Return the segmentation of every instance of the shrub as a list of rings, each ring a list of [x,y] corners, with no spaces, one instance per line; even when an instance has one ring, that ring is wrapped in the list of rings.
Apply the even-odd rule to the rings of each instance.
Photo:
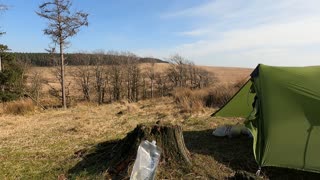
[[[207,97],[206,96],[205,105],[208,107],[216,107],[220,108],[221,107],[229,101],[242,87],[248,80],[249,79],[245,78],[238,81],[233,84],[221,84],[214,87],[210,89],[210,90]]]
[[[33,112],[35,110],[35,106],[32,101],[32,100],[21,99],[21,100],[14,101],[6,103],[4,107],[4,113],[9,114],[19,115],[23,115],[29,112]]]
[[[175,101],[180,107],[182,112],[194,112],[201,111],[204,107],[204,99],[207,95],[207,90],[203,89],[199,90],[192,90],[188,88],[176,88],[173,93],[173,98],[174,96]]]
[[[182,112],[194,112],[203,110],[204,107],[210,107],[219,108],[221,107],[229,101],[240,88],[244,85],[246,81],[244,79],[233,84],[225,84],[221,83],[212,87],[208,88],[192,90],[188,88],[175,88],[172,94],[174,98],[176,103],[180,106]]]
[[[219,85],[209,90],[208,96],[205,99],[205,105],[208,107],[221,107],[229,101],[234,95],[238,90],[238,89],[240,89],[233,85],[225,85],[221,84],[223,85]]]

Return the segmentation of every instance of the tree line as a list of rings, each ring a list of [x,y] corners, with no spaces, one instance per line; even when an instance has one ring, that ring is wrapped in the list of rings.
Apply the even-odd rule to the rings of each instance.
[[[18,62],[25,63],[29,64],[33,66],[46,67],[51,67],[56,65],[60,62],[57,61],[58,57],[58,54],[44,53],[31,53],[11,52],[7,52],[14,56]],[[89,64],[90,65],[94,65],[97,60],[97,58],[96,54],[90,53],[66,53],[65,56],[65,64],[75,66],[85,65]],[[103,54],[100,58],[101,58],[101,64],[106,65],[110,65],[116,61],[118,61],[118,63],[125,63],[123,60],[127,53],[128,54],[132,54],[133,56],[137,56],[133,54],[128,52],[126,52],[108,51],[110,52],[104,53]],[[151,62],[160,63],[168,63],[166,62],[156,58],[146,57],[138,57],[137,55],[138,62],[141,63],[153,63]],[[54,59],[53,56],[57,56]]]

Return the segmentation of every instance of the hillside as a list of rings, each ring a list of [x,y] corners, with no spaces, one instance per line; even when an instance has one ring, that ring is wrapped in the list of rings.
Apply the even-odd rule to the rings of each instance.
[[[250,75],[253,70],[254,69],[249,68],[245,68],[227,67],[222,67],[204,66],[199,66],[202,68],[210,72],[214,73],[217,78],[219,82],[232,83],[234,83],[243,79],[249,78]]]

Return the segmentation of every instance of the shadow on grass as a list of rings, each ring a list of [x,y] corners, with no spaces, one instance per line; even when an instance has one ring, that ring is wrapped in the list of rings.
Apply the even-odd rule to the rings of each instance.
[[[255,172],[258,168],[255,161],[253,156],[252,145],[252,139],[248,138],[249,137],[242,136],[234,138],[220,137],[216,137],[212,135],[212,130],[206,130],[202,131],[190,131],[184,132],[184,137],[186,145],[188,149],[191,153],[203,154],[212,156],[217,161],[226,165],[234,170],[242,170],[251,172]]]
[[[77,176],[85,173],[87,175],[93,175],[93,176],[102,174],[108,169],[110,160],[111,160],[116,151],[116,147],[120,140],[116,140],[118,141],[109,141],[100,143],[96,145],[96,146],[83,156],[82,155],[82,160],[79,162],[73,167],[68,171],[69,176]]]
[[[223,138],[212,136],[212,130],[204,130],[202,131],[188,131],[184,132],[185,143],[188,149],[191,153],[207,155],[212,157],[217,161],[229,167],[234,171],[239,172],[248,172],[253,174],[257,171],[258,167],[255,161],[252,148],[252,139],[245,136],[242,136],[234,138],[229,138],[225,137]],[[114,156],[117,150],[117,145],[121,140],[109,141],[97,144],[97,145],[82,156],[80,151],[81,161],[68,171],[69,177],[74,177],[83,175],[96,176],[102,175],[109,167],[109,162]],[[282,168],[268,167],[262,168],[263,176],[272,179],[320,179],[320,174]]]
[[[188,131],[184,132],[184,137],[186,145],[190,152],[193,153],[208,155],[212,156],[215,160],[229,167],[235,171],[243,171],[255,174],[253,173],[257,172],[258,166],[254,158],[252,145],[253,139],[245,136],[241,136],[233,138],[223,137],[216,137],[212,135],[212,130],[204,130],[202,131]],[[320,174],[301,171],[291,169],[271,167],[266,167],[262,169],[262,173],[267,177],[271,179],[320,179]]]

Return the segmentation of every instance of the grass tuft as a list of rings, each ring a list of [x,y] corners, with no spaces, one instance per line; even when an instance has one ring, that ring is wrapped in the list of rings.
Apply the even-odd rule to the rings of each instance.
[[[205,105],[208,107],[220,107],[227,103],[234,95],[239,89],[239,87],[234,85],[228,85],[222,84],[209,89],[209,90],[207,95],[205,99]]]
[[[208,94],[207,90],[203,89],[199,90],[192,90],[188,88],[176,88],[173,93],[174,98],[176,103],[178,104],[181,109],[181,112],[184,112],[189,113],[202,111],[204,107],[205,106],[204,101],[205,98]]]
[[[7,114],[20,115],[24,115],[28,113],[36,111],[35,110],[35,106],[31,99],[22,99],[20,100],[14,101],[6,103],[4,107],[4,113]]]
[[[199,112],[203,111],[205,107],[209,107],[218,108],[222,106],[230,100],[238,90],[242,87],[243,81],[239,81],[234,84],[223,84],[221,83],[215,86],[209,88],[192,90],[188,88],[176,88],[172,93],[176,103],[178,104],[179,108],[181,108],[181,112],[186,113],[190,113]]]

